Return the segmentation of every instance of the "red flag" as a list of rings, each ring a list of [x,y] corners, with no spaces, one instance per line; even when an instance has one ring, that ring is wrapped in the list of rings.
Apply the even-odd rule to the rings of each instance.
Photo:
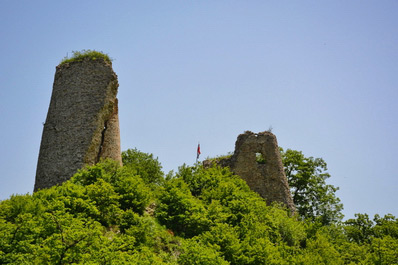
[[[198,159],[201,153],[200,148],[200,144],[198,144],[197,151],[197,159]]]

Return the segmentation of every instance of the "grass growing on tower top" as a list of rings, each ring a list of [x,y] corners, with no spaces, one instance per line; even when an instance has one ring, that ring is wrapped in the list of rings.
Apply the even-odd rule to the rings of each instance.
[[[99,51],[91,50],[84,50],[80,51],[72,51],[72,57],[69,58],[67,55],[61,62],[60,65],[67,63],[79,61],[83,61],[84,59],[88,58],[92,60],[102,59],[109,63],[111,63],[113,59],[109,57],[109,55]]]

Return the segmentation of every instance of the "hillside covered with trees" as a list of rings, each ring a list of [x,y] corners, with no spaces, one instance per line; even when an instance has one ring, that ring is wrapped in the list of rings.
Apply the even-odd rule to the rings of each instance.
[[[176,173],[171,172],[165,175],[158,160],[151,155],[131,148],[122,154],[124,166],[109,160],[81,170],[64,184],[36,192],[32,195],[15,195],[8,199],[0,202],[0,264],[223,264],[398,264],[398,219],[390,214],[383,217],[376,215],[372,220],[367,214],[357,214],[356,218],[342,222],[342,205],[336,195],[337,188],[325,182],[329,176],[325,161],[319,158],[305,157],[301,152],[293,150],[280,150],[298,214],[293,215],[281,205],[267,205],[259,195],[251,191],[244,181],[226,168],[215,167],[205,168],[198,164],[193,166],[182,165]]]

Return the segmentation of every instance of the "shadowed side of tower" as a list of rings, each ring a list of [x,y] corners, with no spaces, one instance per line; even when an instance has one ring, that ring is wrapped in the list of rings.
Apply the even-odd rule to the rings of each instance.
[[[121,163],[120,136],[118,113],[118,102],[116,97],[118,88],[117,76],[114,72],[110,63],[102,59],[94,59],[87,58],[83,60],[57,65],[49,109],[43,131],[36,174],[34,191],[62,183],[67,180],[79,169],[86,165],[96,164],[102,158],[111,158]]]

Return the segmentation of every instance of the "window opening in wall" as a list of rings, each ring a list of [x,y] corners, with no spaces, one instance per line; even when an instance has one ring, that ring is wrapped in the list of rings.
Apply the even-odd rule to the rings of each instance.
[[[256,153],[256,160],[258,164],[265,164],[266,162],[265,158],[264,157],[261,153]]]

